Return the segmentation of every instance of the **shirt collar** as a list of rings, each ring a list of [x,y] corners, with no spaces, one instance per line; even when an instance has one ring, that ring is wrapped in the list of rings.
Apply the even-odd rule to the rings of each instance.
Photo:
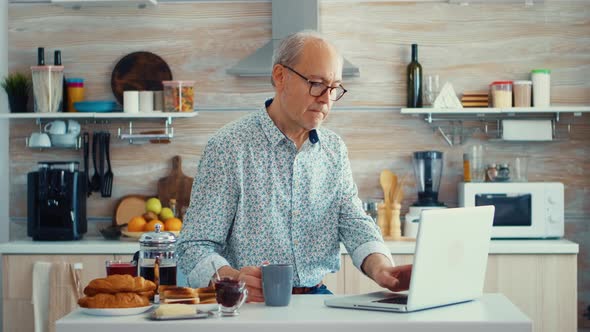
[[[270,142],[275,145],[279,143],[283,140],[290,140],[280,130],[269,116],[266,108],[269,107],[273,100],[273,98],[271,98],[267,100],[266,99],[264,107],[263,106],[261,110],[260,123],[262,130],[269,141]],[[319,130],[315,129],[312,129],[309,134],[309,141],[313,146],[320,141],[321,136]]]

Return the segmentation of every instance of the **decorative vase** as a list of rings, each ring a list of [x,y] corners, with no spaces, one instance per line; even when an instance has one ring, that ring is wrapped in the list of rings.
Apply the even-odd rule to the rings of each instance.
[[[22,113],[27,112],[28,95],[8,95],[8,99],[10,110],[13,113]]]

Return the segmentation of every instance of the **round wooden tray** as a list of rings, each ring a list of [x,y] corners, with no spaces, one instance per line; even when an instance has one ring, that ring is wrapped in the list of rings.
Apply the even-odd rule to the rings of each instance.
[[[113,225],[116,226],[124,224],[129,222],[131,218],[135,216],[139,216],[145,213],[145,201],[151,196],[139,195],[128,195],[122,197],[116,205],[113,218]]]
[[[172,80],[172,74],[168,65],[162,58],[155,54],[149,52],[141,51],[128,54],[119,60],[113,70],[111,78],[111,87],[115,97],[120,104],[123,105],[123,92],[128,90],[147,91],[158,91],[163,90],[162,81],[167,81]]]

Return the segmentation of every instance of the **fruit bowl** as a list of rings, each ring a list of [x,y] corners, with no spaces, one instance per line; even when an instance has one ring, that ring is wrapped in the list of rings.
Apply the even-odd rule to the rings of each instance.
[[[129,232],[127,229],[127,227],[125,227],[121,229],[121,231],[122,235],[131,238],[138,239],[145,233],[150,233],[148,232]],[[177,237],[179,236],[180,232],[181,231],[163,231],[165,232],[169,232],[173,234]]]

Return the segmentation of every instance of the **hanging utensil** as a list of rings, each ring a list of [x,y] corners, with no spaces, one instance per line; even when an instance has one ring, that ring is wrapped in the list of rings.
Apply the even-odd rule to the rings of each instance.
[[[89,190],[94,191],[99,191],[100,189],[100,176],[98,172],[97,161],[97,155],[99,154],[98,147],[99,133],[94,132],[93,134],[92,143],[92,157],[94,170],[94,174],[91,180],[91,185]]]
[[[86,179],[87,183],[87,189],[86,189],[88,198],[91,195],[92,191],[92,183],[91,178],[89,172],[89,140],[90,140],[88,132],[84,132],[83,135],[83,148],[84,170],[84,175]]]
[[[113,181],[114,175],[112,171],[110,160],[110,133],[106,132],[104,136],[105,140],[104,148],[106,155],[107,166],[107,170],[104,176],[103,186],[101,191],[102,197],[111,197],[112,191]]]
[[[98,190],[101,194],[102,197],[105,197],[103,192],[104,184],[105,161],[105,154],[104,150],[105,144],[105,133],[103,132],[99,132],[98,147],[99,154],[98,158],[99,172],[99,186]]]

